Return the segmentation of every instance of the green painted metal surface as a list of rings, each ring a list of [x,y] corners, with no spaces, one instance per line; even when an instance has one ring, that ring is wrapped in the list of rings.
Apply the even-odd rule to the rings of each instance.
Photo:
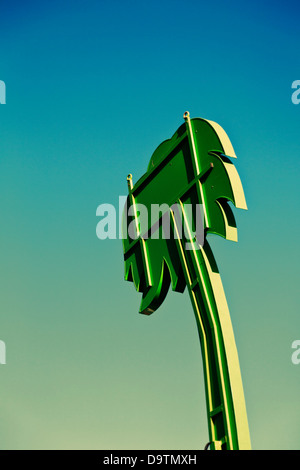
[[[231,158],[236,158],[230,141],[224,130],[216,123],[200,118],[191,119],[187,111],[184,115],[185,121],[177,130],[171,139],[164,141],[153,153],[146,173],[134,185],[130,174],[127,178],[129,194],[123,217],[123,242],[125,266],[125,279],[134,282],[136,290],[142,294],[140,312],[149,315],[159,308],[165,298],[170,287],[175,291],[182,292],[187,287],[195,315],[200,340],[204,371],[209,437],[212,449],[247,449],[251,447],[243,389],[238,357],[227,303],[217,265],[207,239],[210,232],[232,240],[237,240],[237,230],[234,216],[229,203],[243,209],[247,208],[240,179]],[[202,229],[199,233],[199,220]]]

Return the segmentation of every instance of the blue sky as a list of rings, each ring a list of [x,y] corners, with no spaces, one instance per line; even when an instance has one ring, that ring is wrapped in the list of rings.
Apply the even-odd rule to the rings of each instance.
[[[297,56],[299,36],[299,6],[297,2],[167,2],[122,1],[2,2],[0,24],[1,56],[0,79],[6,81],[6,105],[0,107],[0,123],[1,291],[0,339],[7,344],[7,364],[1,366],[0,444],[5,449],[28,448],[175,449],[203,448],[208,441],[200,349],[193,314],[187,295],[170,292],[163,307],[148,319],[138,314],[140,297],[123,278],[122,241],[96,238],[96,207],[103,203],[117,204],[119,196],[127,193],[126,175],[131,172],[135,181],[145,172],[153,150],[182,124],[184,111],[217,122],[227,131],[238,157],[236,164],[244,186],[249,211],[235,211],[239,236],[238,244],[212,237],[211,242],[221,273],[232,318],[241,365],[252,444],[256,449],[299,449],[300,411],[298,403],[300,366],[291,363],[291,343],[300,336],[298,297],[299,224],[298,211],[300,105],[291,103],[292,82],[300,78],[300,65]]]

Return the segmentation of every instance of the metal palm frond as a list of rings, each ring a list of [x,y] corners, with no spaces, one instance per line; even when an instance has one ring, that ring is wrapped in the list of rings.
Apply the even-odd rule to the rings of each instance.
[[[207,234],[212,233],[237,242],[236,222],[229,203],[247,210],[243,189],[236,169],[231,160],[235,154],[227,134],[217,123],[203,119],[191,119],[188,112],[183,115],[186,123],[179,127],[171,139],[165,141],[153,152],[146,174],[133,186],[131,174],[127,177],[129,194],[123,217],[123,241],[125,268],[125,279],[133,282],[137,291],[142,293],[140,312],[149,315],[159,308],[166,296],[170,286],[174,291],[183,292],[187,286],[194,312],[200,339],[204,369],[210,446],[214,449],[250,449],[250,441],[244,397],[238,359],[229,312],[218,268],[207,240]],[[153,214],[153,207],[161,209]]]

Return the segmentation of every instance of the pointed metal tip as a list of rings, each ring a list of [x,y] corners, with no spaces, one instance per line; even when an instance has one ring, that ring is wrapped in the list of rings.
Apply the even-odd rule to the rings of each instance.
[[[183,117],[185,121],[189,120],[190,116],[190,115],[189,111],[185,111],[187,112],[184,112]]]
[[[131,189],[133,188],[132,175],[133,174],[128,174],[127,179],[128,188]]]

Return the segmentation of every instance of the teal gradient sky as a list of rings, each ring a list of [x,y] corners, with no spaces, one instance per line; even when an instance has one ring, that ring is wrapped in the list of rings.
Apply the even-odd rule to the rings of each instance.
[[[56,1],[0,2],[0,37],[1,45],[0,78],[7,86],[6,105],[0,106],[0,202],[1,220],[0,243],[0,337],[7,345],[7,365],[0,365],[0,449],[202,449],[208,440],[201,356],[195,321],[187,294],[170,292],[163,306],[149,318],[138,314],[140,296],[123,277],[123,257],[121,240],[99,240],[96,236],[96,207],[103,203],[117,204],[119,195],[127,195],[126,175],[131,171],[135,182],[144,173],[154,149],[181,125],[184,111],[189,110],[192,117],[201,117],[218,122],[228,133],[238,158],[236,163],[245,191],[249,211],[235,210],[240,242],[235,243],[211,236],[211,243],[219,266],[231,314],[240,359],[252,444],[254,449],[300,449],[300,366],[291,362],[291,343],[300,337],[299,286],[299,231],[300,105],[291,104],[292,82],[300,79],[299,44],[299,2],[291,1],[204,2],[200,1]]]

